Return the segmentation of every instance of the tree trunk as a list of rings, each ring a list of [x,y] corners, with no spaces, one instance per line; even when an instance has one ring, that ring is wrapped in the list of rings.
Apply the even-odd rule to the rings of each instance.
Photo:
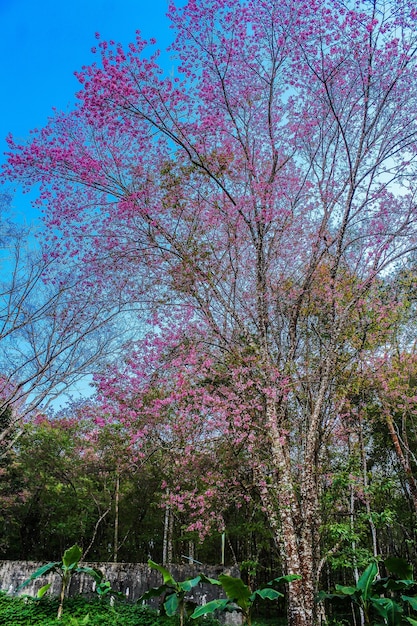
[[[170,507],[169,514],[168,534],[167,551],[167,559],[169,564],[173,562],[173,537],[174,517],[173,512],[171,508]]]
[[[163,541],[163,545],[162,564],[165,566],[170,563],[172,563],[173,557],[173,547],[172,543],[173,533],[173,516],[171,506],[167,500],[165,507],[164,526]],[[166,494],[169,495],[169,489]]]
[[[378,543],[377,530],[372,518],[371,504],[370,499],[368,479],[368,474],[366,452],[363,436],[363,431],[362,420],[360,416],[359,421],[359,441],[361,458],[363,475],[363,479],[365,502],[366,509],[371,532],[373,552],[373,557],[378,558]]]
[[[413,503],[415,513],[417,513],[417,482],[409,462],[405,455],[399,438],[395,428],[392,416],[387,412],[385,416],[388,429],[396,453],[404,472],[406,481],[409,488],[409,492]]]
[[[315,536],[312,524],[318,517],[317,497],[306,498],[306,494],[315,494],[314,472],[312,467],[304,473],[304,481],[301,491],[305,492],[302,508],[297,498],[292,476],[288,445],[286,437],[281,435],[278,426],[276,409],[271,402],[267,408],[267,422],[271,446],[275,478],[264,482],[260,492],[263,504],[269,516],[270,523],[281,552],[286,574],[297,574],[303,578],[289,583],[288,596],[288,626],[313,626],[315,617],[315,595],[314,540]]]
[[[193,540],[190,540],[188,543],[188,549],[189,563],[191,566],[194,562],[195,554],[195,544]]]
[[[289,584],[288,597],[288,626],[311,626],[316,623],[316,609],[315,594],[317,570],[319,559],[319,545],[318,528],[320,524],[319,515],[319,497],[317,480],[316,453],[318,442],[320,420],[332,362],[329,357],[320,385],[315,404],[308,423],[308,428],[304,444],[304,454],[301,481],[293,472],[288,438],[279,427],[279,418],[276,404],[272,401],[267,404],[266,421],[271,449],[271,457],[272,465],[269,469],[269,475],[264,477],[260,494],[281,552],[286,574],[297,574],[303,578]]]
[[[162,564],[161,565],[166,566],[168,562],[168,544],[169,526],[170,510],[170,506],[168,502],[166,502],[165,507],[164,525],[163,540]]]
[[[113,560],[116,564],[118,560],[118,556],[119,540],[118,538],[119,534],[119,508],[120,486],[120,475],[118,471],[116,475],[115,500],[115,512],[114,535],[114,551]]]

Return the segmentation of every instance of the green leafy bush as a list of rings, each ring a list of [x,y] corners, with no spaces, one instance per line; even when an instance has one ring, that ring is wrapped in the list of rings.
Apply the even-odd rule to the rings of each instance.
[[[411,613],[417,611],[417,596],[410,596],[409,592],[416,592],[417,582],[413,579],[413,567],[402,558],[390,557],[383,562],[390,575],[381,579],[378,575],[378,566],[376,560],[370,563],[361,576],[355,586],[336,585],[334,593],[320,592],[318,600],[328,600],[333,601],[348,600],[362,611],[365,623],[374,626],[399,626],[407,623],[417,626],[417,616]]]
[[[213,584],[220,585],[223,589],[227,597],[213,600],[202,606],[197,607],[192,614],[190,618],[197,619],[202,616],[206,616],[217,611],[237,611],[241,613],[244,621],[249,626],[252,624],[251,616],[253,607],[257,599],[267,600],[275,600],[285,595],[273,588],[273,586],[294,581],[301,578],[297,575],[288,575],[275,578],[267,583],[268,587],[252,591],[240,578],[236,578],[225,574],[221,574],[218,580],[207,579]]]
[[[45,597],[41,600],[25,597],[12,597],[0,592],[0,626],[85,626],[137,626],[178,626],[178,618],[170,618],[158,615],[157,611],[146,606],[118,602],[112,607],[106,599],[95,598],[90,601],[82,597],[67,598],[66,603],[66,610],[59,622],[56,616],[59,600],[55,598]],[[205,626],[214,626],[214,620],[209,623],[205,622]]]
[[[163,578],[163,584],[158,587],[151,588],[139,598],[140,601],[148,600],[155,597],[164,597],[163,608],[166,616],[171,617],[178,614],[180,622],[180,626],[184,626],[185,618],[190,617],[196,607],[196,603],[188,598],[187,594],[202,581],[208,582],[214,584],[220,584],[216,580],[207,578],[203,575],[199,575],[191,579],[187,579],[181,582],[175,580],[172,575],[167,569],[149,559],[148,564],[151,568],[160,572]]]
[[[252,609],[256,600],[261,599],[277,600],[285,595],[273,588],[274,586],[300,579],[300,575],[288,575],[275,578],[267,583],[267,587],[253,591],[242,580],[222,573],[217,580],[201,574],[191,579],[187,579],[181,582],[176,581],[167,569],[149,559],[148,563],[151,568],[160,572],[164,578],[161,586],[152,588],[142,595],[140,600],[147,600],[154,597],[164,597],[163,608],[167,616],[179,615],[180,626],[184,626],[185,619],[196,620],[203,617],[206,621],[208,616],[219,611],[240,612],[244,622],[251,626]],[[227,598],[218,598],[200,606],[188,598],[187,594],[200,583],[206,583],[222,587]]]

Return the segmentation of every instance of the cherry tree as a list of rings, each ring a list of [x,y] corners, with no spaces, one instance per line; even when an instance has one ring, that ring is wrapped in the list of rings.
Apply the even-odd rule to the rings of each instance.
[[[98,36],[98,62],[80,71],[79,105],[71,114],[57,114],[23,146],[9,138],[10,152],[5,174],[29,187],[40,182],[39,204],[44,207],[46,227],[45,254],[61,259],[80,259],[88,272],[80,284],[87,291],[94,273],[94,288],[116,299],[120,283],[133,302],[146,303],[146,321],[175,312],[181,361],[177,362],[176,397],[166,393],[177,413],[168,415],[167,429],[192,423],[200,441],[211,442],[210,434],[235,434],[236,442],[248,441],[253,478],[280,549],[286,573],[302,574],[302,582],[294,581],[289,590],[289,625],[300,626],[315,622],[314,583],[320,567],[319,512],[321,450],[343,415],[344,395],[338,381],[347,381],[375,347],[375,324],[387,332],[397,302],[386,294],[380,284],[416,247],[416,78],[417,12],[413,1],[263,0],[191,0],[181,9],[171,4],[169,13],[176,35],[171,51],[178,61],[175,75],[164,76],[153,41],[144,42],[139,35],[127,50]],[[167,346],[157,373],[175,362],[171,334],[162,324],[153,341]]]

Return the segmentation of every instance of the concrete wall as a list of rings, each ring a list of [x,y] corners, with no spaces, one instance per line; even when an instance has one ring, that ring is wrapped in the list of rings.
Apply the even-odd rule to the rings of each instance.
[[[148,589],[161,585],[163,581],[160,573],[149,568],[148,564],[124,563],[87,563],[85,564],[103,571],[105,579],[110,581],[112,588],[123,593],[130,601],[135,601]],[[0,589],[11,594],[26,594],[34,596],[41,587],[49,582],[53,584],[48,593],[58,596],[60,588],[60,577],[56,574],[45,575],[26,586],[23,590],[17,591],[18,587],[34,573],[43,563],[27,561],[0,561]],[[222,567],[191,565],[173,565],[168,568],[175,579],[179,581],[196,576],[202,572],[209,577],[217,578],[220,573],[224,572],[236,576],[240,576],[237,567],[227,571]],[[190,596],[199,604],[203,604],[220,596],[221,587],[205,584],[200,584],[191,591]],[[85,574],[75,574],[71,580],[69,595],[94,592],[92,577]],[[158,606],[158,600],[154,600],[154,606]]]

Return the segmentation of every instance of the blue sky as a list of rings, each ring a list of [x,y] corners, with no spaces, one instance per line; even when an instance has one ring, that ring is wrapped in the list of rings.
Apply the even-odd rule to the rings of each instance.
[[[169,0],[0,0],[0,83],[1,87],[0,108],[0,162],[4,162],[4,151],[8,148],[4,138],[10,132],[19,139],[25,139],[31,129],[43,126],[54,107],[64,111],[74,103],[74,93],[80,88],[73,72],[98,59],[90,51],[96,43],[95,32],[99,32],[102,37],[126,44],[135,39],[135,32],[138,28],[145,38],[155,37],[162,52],[167,47],[173,36],[166,14]]]
[[[7,148],[5,137],[10,131],[17,139],[25,141],[31,129],[43,127],[54,108],[65,111],[73,106],[75,101],[74,93],[81,88],[73,72],[97,60],[97,55],[91,54],[91,48],[97,44],[94,33],[99,32],[102,37],[126,44],[135,39],[135,32],[138,28],[145,38],[155,37],[162,53],[171,42],[173,34],[166,16],[169,0],[0,0],[0,163],[5,161],[4,153]],[[24,196],[17,192],[13,201],[13,216],[18,221],[32,222],[39,215],[31,206],[31,197],[35,197],[36,193]],[[88,377],[70,390],[74,397],[91,395]],[[166,69],[170,70],[170,56],[166,54],[162,57]],[[52,403],[55,408],[66,401],[65,395]]]

